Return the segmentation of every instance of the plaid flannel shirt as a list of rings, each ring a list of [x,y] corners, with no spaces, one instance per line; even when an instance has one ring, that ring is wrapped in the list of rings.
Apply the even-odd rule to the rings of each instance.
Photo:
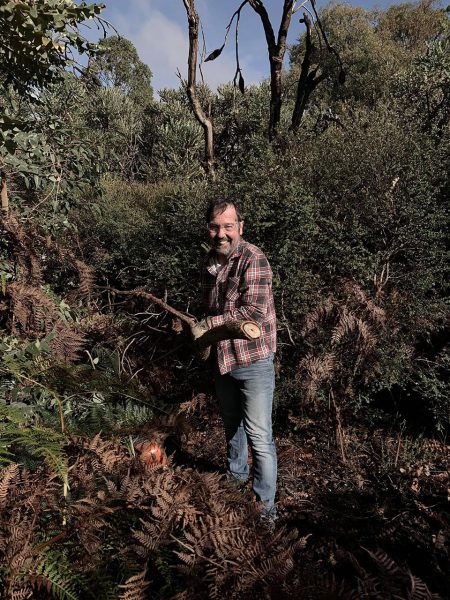
[[[265,358],[276,351],[276,319],[272,289],[272,273],[268,260],[259,248],[242,239],[226,264],[220,269],[215,261],[215,254],[212,250],[208,255],[202,270],[202,287],[204,304],[212,326],[217,326],[229,320],[239,319],[256,321],[261,327],[261,338],[254,340],[227,340],[216,343],[218,366],[221,374],[229,372],[236,368],[248,365],[260,359]]]

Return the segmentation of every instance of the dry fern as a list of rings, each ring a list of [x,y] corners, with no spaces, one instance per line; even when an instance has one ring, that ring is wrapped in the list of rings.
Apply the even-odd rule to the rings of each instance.
[[[86,344],[85,337],[81,332],[77,331],[74,325],[63,320],[56,305],[41,288],[19,283],[13,283],[8,286],[7,293],[10,299],[12,329],[13,333],[35,337],[39,339],[51,333],[55,334],[49,345],[56,358],[64,362],[69,363],[78,359]]]
[[[122,591],[119,596],[120,600],[146,600],[147,596],[146,591],[150,583],[146,581],[146,569],[140,573],[132,576],[128,578],[125,584],[118,586]]]

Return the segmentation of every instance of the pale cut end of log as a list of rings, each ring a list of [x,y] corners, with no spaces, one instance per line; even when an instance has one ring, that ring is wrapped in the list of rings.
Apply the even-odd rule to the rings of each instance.
[[[241,324],[241,328],[245,336],[249,339],[258,339],[261,335],[261,330],[259,326],[259,325],[252,321],[243,321]]]
[[[201,360],[206,360],[210,352],[210,346],[221,341],[231,339],[240,339],[253,340],[258,339],[261,335],[261,328],[257,323],[249,320],[230,320],[216,327],[212,328],[207,331],[200,337],[196,339],[197,351],[198,355]]]

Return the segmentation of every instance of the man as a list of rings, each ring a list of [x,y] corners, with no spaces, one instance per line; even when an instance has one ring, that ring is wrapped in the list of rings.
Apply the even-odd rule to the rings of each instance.
[[[241,484],[247,480],[249,475],[247,442],[251,446],[253,458],[253,490],[262,507],[262,517],[273,520],[276,514],[274,505],[277,471],[276,451],[272,435],[272,408],[274,385],[274,373],[273,358],[276,347],[276,320],[272,290],[272,272],[267,259],[260,249],[242,239],[244,223],[238,207],[233,200],[218,199],[211,202],[206,213],[207,227],[211,248],[202,272],[202,285],[206,310],[209,316],[205,320],[208,327],[215,327],[230,319],[253,320],[261,326],[261,337],[256,340],[227,340],[217,343],[213,357],[216,392],[224,424],[227,446],[227,462],[230,475]]]

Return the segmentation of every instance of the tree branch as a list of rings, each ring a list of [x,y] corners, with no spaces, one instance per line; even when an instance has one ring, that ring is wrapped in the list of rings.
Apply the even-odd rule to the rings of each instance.
[[[259,16],[261,20],[265,34],[269,56],[270,68],[271,90],[270,110],[268,134],[271,141],[277,137],[279,121],[281,117],[282,95],[282,70],[284,57],[286,49],[286,39],[292,15],[294,0],[284,0],[283,9],[277,40],[268,14],[262,0],[249,0],[249,3],[253,9]]]
[[[285,0],[283,8],[282,18],[281,20],[278,34],[277,45],[278,54],[284,58],[286,47],[286,40],[289,27],[293,12],[294,0]]]
[[[214,166],[213,131],[213,127],[211,119],[205,114],[197,94],[196,77],[198,50],[199,18],[195,8],[195,0],[183,0],[188,19],[189,37],[188,72],[188,77],[186,87],[186,91],[194,114],[197,120],[202,126],[204,133],[204,144],[205,148],[204,161],[204,168],[206,173],[214,179],[215,175]]]
[[[308,94],[307,93],[308,76],[310,67],[312,50],[313,50],[311,31],[311,22],[307,14],[303,12],[303,20],[306,26],[305,53],[302,63],[297,89],[295,105],[292,117],[290,130],[296,131],[300,125],[305,107]]]

